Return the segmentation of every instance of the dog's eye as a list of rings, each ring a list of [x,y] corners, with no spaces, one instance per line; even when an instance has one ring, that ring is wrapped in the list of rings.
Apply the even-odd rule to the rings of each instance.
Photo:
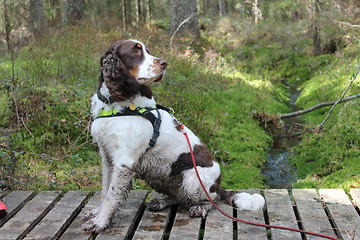
[[[135,48],[133,51],[133,54],[136,55],[141,55],[142,54],[142,50],[140,49]]]
[[[135,55],[141,55],[142,53],[142,45],[140,44],[136,44],[133,48],[132,54],[133,53]]]

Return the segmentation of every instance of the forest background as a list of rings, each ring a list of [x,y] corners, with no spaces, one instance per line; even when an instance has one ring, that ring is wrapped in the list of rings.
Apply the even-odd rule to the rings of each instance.
[[[167,60],[169,66],[164,80],[152,86],[158,103],[175,109],[175,116],[192,129],[209,147],[221,166],[223,173],[223,187],[235,189],[267,187],[267,179],[261,174],[267,164],[266,154],[273,144],[274,134],[284,126],[279,114],[291,112],[289,87],[294,87],[301,91],[295,104],[302,110],[319,103],[336,100],[350,87],[345,97],[360,93],[359,65],[360,47],[360,2],[356,0],[138,0],[24,0],[1,0],[0,15],[0,191],[15,189],[50,190],[99,189],[101,184],[100,157],[88,131],[92,119],[89,114],[90,98],[95,91],[99,72],[99,56],[117,39],[139,39],[148,45],[152,54]],[[291,162],[298,176],[292,187],[300,188],[341,187],[345,189],[360,187],[360,99],[337,104],[332,114],[322,127],[317,128],[329,111],[330,106],[302,115],[301,142],[292,149]],[[134,188],[146,188],[145,184],[139,180],[134,182]]]

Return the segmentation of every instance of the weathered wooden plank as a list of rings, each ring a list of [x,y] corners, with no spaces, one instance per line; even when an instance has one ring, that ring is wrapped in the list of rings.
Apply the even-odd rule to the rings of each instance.
[[[153,212],[148,209],[146,209],[142,218],[136,231],[133,239],[147,239],[145,240],[152,239],[162,239],[163,236],[165,232],[166,223],[167,225],[169,218],[170,208],[166,208],[165,210]],[[155,199],[159,199],[164,197],[166,197],[156,192],[152,192],[150,200]]]
[[[267,235],[266,228],[251,225],[239,222],[237,224],[237,239],[244,239],[263,240],[267,239]],[[237,218],[244,220],[258,223],[265,224],[264,215],[262,210],[256,211],[241,210],[240,212],[238,209],[237,214]],[[251,194],[256,193],[260,193],[260,191],[256,190],[240,190],[238,191],[250,193]]]
[[[7,194],[7,192],[0,192],[0,199],[4,198]]]
[[[84,191],[70,191],[64,195],[64,196],[54,207],[34,228],[25,238],[27,240],[34,240],[38,239],[40,240],[55,239],[59,237],[64,230],[78,213],[80,209],[83,205],[85,200],[89,193],[90,192]]]
[[[291,201],[287,189],[268,189],[264,190],[267,208],[268,216],[270,224],[288,227],[298,229],[296,218],[293,210]],[[271,231],[271,235],[273,240],[282,239],[286,240],[291,239],[293,240],[298,239],[302,239],[301,234],[297,232],[293,232],[279,229],[272,228]]]
[[[60,196],[61,192],[49,191],[41,192],[30,201],[12,218],[6,223],[4,225],[1,229],[1,239],[7,239],[5,240],[16,239],[21,239],[45,216],[52,207],[52,205]]]
[[[315,189],[293,189],[292,191],[293,195],[300,217],[302,225],[305,230],[317,233],[324,234],[329,236],[336,237],[336,236],[328,218],[325,211],[320,199]],[[320,238],[315,236],[307,235],[308,240],[314,239],[318,239]]]
[[[218,210],[214,209],[213,210],[208,212],[208,214],[206,218],[205,230],[204,239],[208,240],[209,239],[233,239],[234,232],[233,225],[233,221],[220,213]],[[229,205],[222,202],[218,202],[218,205],[223,211],[231,216],[233,216],[233,208]]]
[[[360,207],[360,188],[355,189],[353,188],[354,189],[350,189],[350,195],[352,196],[354,205],[358,207],[359,209]]]
[[[7,207],[7,213],[8,213],[4,218],[0,219],[0,227],[20,210],[25,204],[34,194],[34,192],[32,191],[14,191],[16,192],[12,192],[3,199],[2,201]]]
[[[326,208],[327,207],[335,224],[343,239],[346,240],[360,239],[360,218],[358,214],[343,189],[320,189],[319,192],[321,197],[326,204]]]
[[[96,208],[101,200],[101,191],[97,191],[91,198],[81,212],[70,225],[63,234],[60,239],[63,240],[74,240],[72,239],[81,240],[87,240],[92,235],[89,233],[84,231],[82,227],[82,225],[84,222],[83,217],[84,219],[84,214],[85,212],[93,209]]]
[[[99,240],[124,239],[128,239],[127,238],[131,233],[136,219],[138,216],[140,210],[141,212],[141,206],[145,204],[145,202],[147,195],[147,191],[143,190],[141,191],[130,191],[128,199],[124,208],[119,211],[114,218],[111,223],[110,228],[103,232],[98,235],[96,239]]]
[[[193,218],[189,216],[189,214],[188,210],[180,209],[179,209],[176,214],[174,221],[173,226],[171,230],[169,239],[172,240],[180,240],[197,239],[200,231],[201,223],[201,218]]]

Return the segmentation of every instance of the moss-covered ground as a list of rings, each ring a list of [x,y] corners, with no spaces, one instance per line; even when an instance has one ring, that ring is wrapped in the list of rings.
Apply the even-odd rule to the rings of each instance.
[[[223,173],[223,186],[231,189],[250,188],[261,188],[265,186],[261,172],[266,160],[266,151],[271,147],[272,138],[253,117],[254,112],[276,115],[287,112],[288,92],[286,86],[280,83],[285,79],[303,89],[297,103],[302,109],[324,101],[336,100],[346,88],[358,64],[359,38],[355,38],[339,55],[308,56],[311,42],[302,37],[305,26],[299,25],[293,28],[294,36],[288,41],[283,40],[288,26],[266,34],[271,23],[248,26],[246,22],[237,24],[230,17],[211,22],[202,21],[208,25],[198,41],[186,38],[178,38],[174,43],[175,48],[169,49],[170,35],[154,26],[133,29],[126,33],[115,30],[102,30],[90,25],[65,28],[53,32],[36,43],[24,47],[19,51],[14,63],[14,75],[12,75],[12,63],[8,55],[0,57],[0,115],[0,157],[0,189],[31,189],[35,190],[54,189],[68,190],[75,189],[99,189],[101,184],[100,158],[89,134],[90,117],[89,113],[90,97],[95,91],[99,72],[98,58],[114,40],[133,38],[143,40],[150,48],[152,54],[166,59],[169,65],[165,79],[152,87],[158,103],[174,108],[176,117],[193,130],[208,146],[221,165]],[[360,153],[359,144],[360,114],[359,99],[338,106],[320,133],[307,133],[300,144],[292,150],[296,153],[291,161],[298,169],[299,180],[293,187],[360,187]],[[303,116],[308,128],[315,126],[321,122],[329,108],[324,108]],[[348,94],[359,93],[360,82],[357,78]],[[144,188],[143,182],[134,182],[136,188]]]

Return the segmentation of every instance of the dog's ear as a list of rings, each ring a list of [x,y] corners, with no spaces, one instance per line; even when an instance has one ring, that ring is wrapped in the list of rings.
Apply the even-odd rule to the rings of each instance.
[[[104,81],[110,93],[113,98],[118,101],[123,101],[137,94],[140,90],[140,84],[129,72],[129,71],[122,61],[120,56],[121,48],[123,41],[117,41],[107,50],[100,60],[101,68],[101,72],[99,80],[100,86]]]

